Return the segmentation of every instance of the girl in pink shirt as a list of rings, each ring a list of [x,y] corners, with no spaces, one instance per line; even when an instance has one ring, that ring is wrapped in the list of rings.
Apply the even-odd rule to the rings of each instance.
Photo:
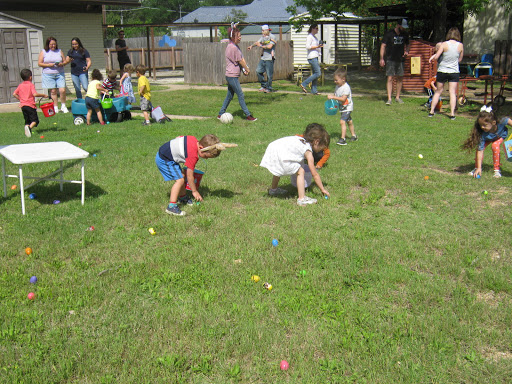
[[[238,44],[241,40],[241,35],[239,30],[233,22],[230,28],[228,30],[229,38],[229,42],[225,52],[226,62],[226,70],[225,74],[228,87],[227,94],[223,104],[220,110],[217,118],[220,119],[221,115],[225,113],[228,106],[236,93],[240,105],[248,121],[256,121],[257,119],[252,116],[246,105],[243,92],[239,80],[241,69],[241,67],[245,75],[249,75],[250,71],[243,56]]]

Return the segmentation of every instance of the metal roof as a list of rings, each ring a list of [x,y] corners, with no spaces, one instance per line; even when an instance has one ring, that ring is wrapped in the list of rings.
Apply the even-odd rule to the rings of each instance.
[[[267,24],[288,22],[292,15],[286,11],[287,7],[294,5],[294,0],[254,0],[251,4],[234,6],[223,6],[201,7],[177,20],[174,22],[175,24],[188,23],[215,23],[224,22],[228,17],[232,17],[232,10],[240,11],[248,15],[243,21],[244,23]],[[302,12],[305,9],[298,9]]]

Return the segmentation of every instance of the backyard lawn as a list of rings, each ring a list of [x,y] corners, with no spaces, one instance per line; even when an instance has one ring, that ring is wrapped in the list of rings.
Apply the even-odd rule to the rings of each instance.
[[[223,125],[215,118],[224,98],[225,88],[214,89],[153,92],[153,103],[172,115],[212,116],[207,120],[176,120],[171,123],[142,126],[143,117],[110,125],[74,126],[71,114],[46,118],[40,113],[41,124],[29,140],[24,135],[22,113],[3,113],[0,145],[60,141],[78,144],[92,155],[86,159],[85,206],[80,205],[79,185],[65,183],[63,193],[55,181],[38,184],[26,192],[26,216],[22,216],[19,189],[11,190],[17,179],[8,179],[7,198],[0,196],[0,382],[5,383],[488,383],[509,383],[512,376],[512,298],[511,204],[512,166],[502,152],[502,179],[493,178],[491,148],[485,151],[482,179],[476,180],[466,174],[474,168],[474,154],[459,150],[474,122],[479,105],[467,105],[453,122],[444,113],[429,119],[422,105],[426,98],[404,96],[405,104],[385,107],[383,95],[368,88],[368,96],[355,97],[353,119],[359,140],[341,148],[335,144],[339,137],[339,116],[327,116],[322,108],[326,97],[280,92],[269,94],[246,92],[246,101],[257,122],[246,122],[235,98],[227,111],[234,114],[234,124]],[[268,144],[279,137],[302,133],[311,122],[323,124],[331,135],[331,157],[319,174],[332,197],[325,200],[315,185],[306,194],[319,200],[315,206],[296,206],[297,192],[285,176],[279,185],[289,191],[289,198],[268,197],[272,174],[258,165]],[[164,182],[153,161],[159,146],[180,134],[199,137],[211,133],[240,146],[223,151],[219,158],[198,162],[198,169],[205,171],[200,190],[205,202],[185,208],[186,217],[165,215],[171,183]],[[50,173],[55,163],[24,166],[25,173]],[[64,176],[70,178],[80,175],[80,163],[70,163]],[[372,84],[351,84],[359,95]],[[17,168],[6,161],[7,172],[16,174]],[[333,84],[326,84],[319,92],[332,92]],[[279,368],[283,359],[290,365],[285,372]],[[273,290],[263,289],[264,282],[271,283]],[[250,279],[255,274],[262,279],[256,283]],[[510,111],[506,103],[500,114]],[[298,89],[291,83],[282,88]]]

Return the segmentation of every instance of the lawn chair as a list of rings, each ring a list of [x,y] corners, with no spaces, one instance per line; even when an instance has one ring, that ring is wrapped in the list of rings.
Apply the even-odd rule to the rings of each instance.
[[[488,71],[487,75],[492,76],[493,68],[493,63],[492,65],[493,59],[493,55],[491,54],[484,54],[483,56],[482,54],[481,62],[477,64],[474,68],[474,77],[477,78],[479,77],[479,70],[482,69],[487,69]]]

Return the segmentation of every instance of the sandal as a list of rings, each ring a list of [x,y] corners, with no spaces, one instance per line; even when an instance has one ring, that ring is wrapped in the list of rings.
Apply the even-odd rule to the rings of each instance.
[[[300,89],[302,89],[303,93],[307,94],[308,93],[305,87],[301,84],[298,85],[302,88]]]

